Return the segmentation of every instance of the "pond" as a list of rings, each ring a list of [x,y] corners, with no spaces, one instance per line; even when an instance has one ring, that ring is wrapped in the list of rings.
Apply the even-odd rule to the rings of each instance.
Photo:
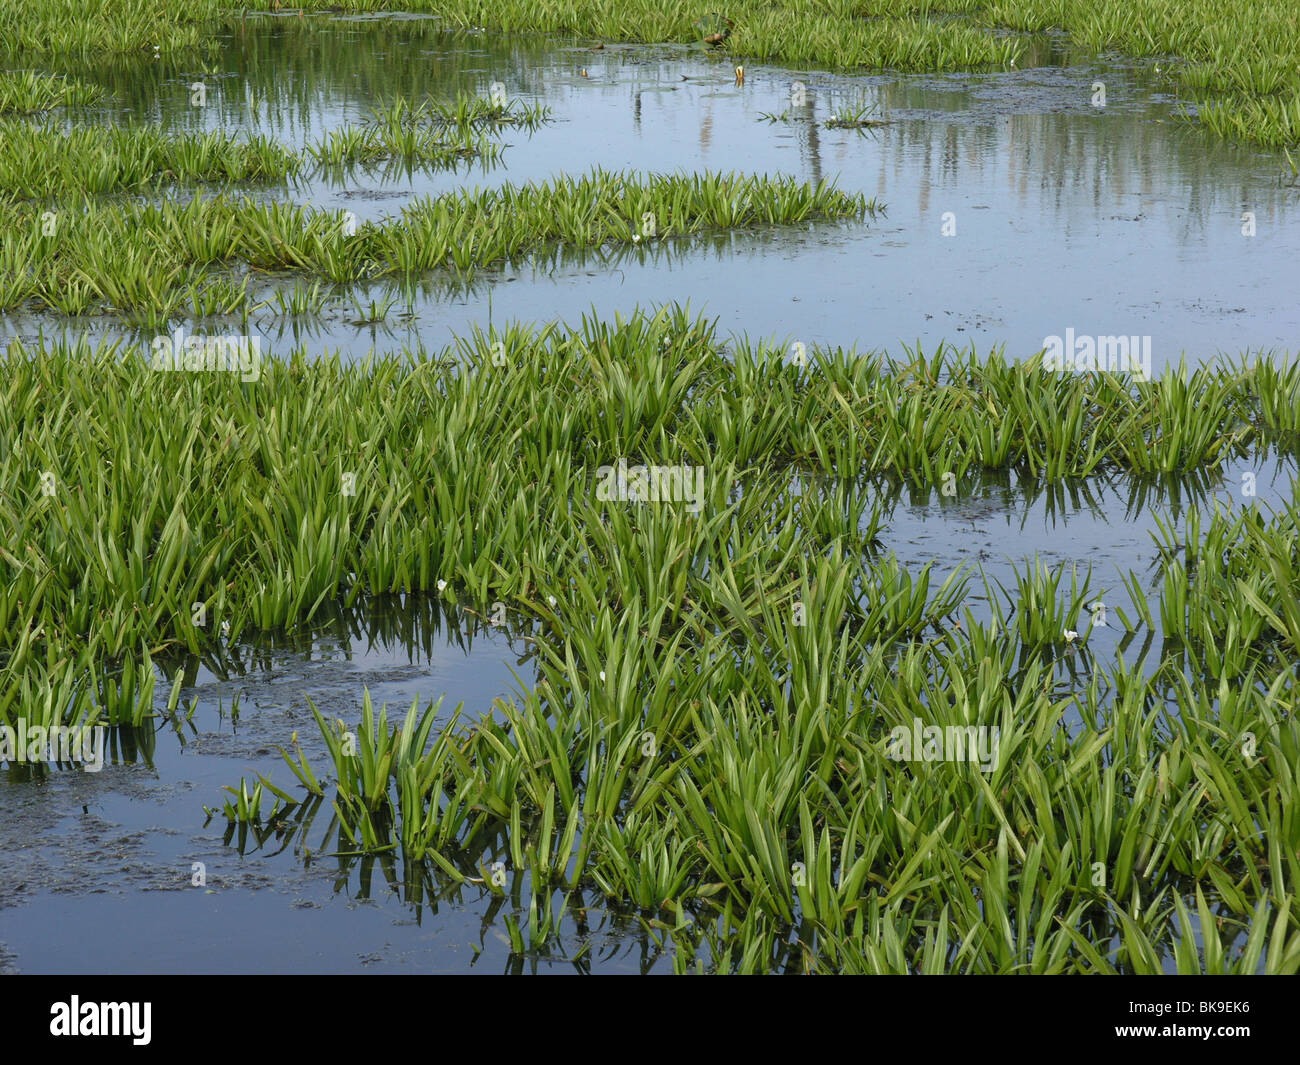
[[[522,261],[486,271],[471,285],[430,280],[430,291],[398,302],[386,322],[358,326],[350,299],[312,323],[254,316],[269,351],[304,342],[361,356],[373,346],[439,348],[484,321],[573,321],[596,306],[606,313],[675,300],[719,320],[721,332],[892,350],[909,343],[929,351],[943,341],[1027,358],[1054,335],[1149,337],[1152,366],[1290,346],[1300,323],[1291,269],[1300,251],[1300,192],[1286,185],[1279,154],[1218,143],[1187,121],[1158,65],[1076,54],[1046,38],[1035,51],[1043,65],[999,73],[855,77],[750,65],[737,87],[731,63],[687,46],[604,45],[600,50],[486,33],[444,33],[433,18],[372,17],[254,20],[229,37],[219,72],[87,71],[81,75],[109,88],[114,106],[77,116],[108,123],[136,120],[176,131],[256,131],[298,149],[400,97],[484,95],[498,82],[512,99],[549,106],[554,120],[534,133],[509,131],[499,163],[431,173],[353,173],[343,181],[308,175],[283,197],[368,220],[394,213],[414,197],[465,186],[528,182],[594,169],[652,171],[738,170],[828,181],[878,199],[888,213],[874,224],[814,225],[805,232],[742,232],[632,253],[604,249],[585,262]],[[888,124],[866,129],[825,129],[836,111],[866,106]],[[50,334],[58,323],[10,319],[2,335]],[[192,106],[190,86],[197,79],[211,83],[204,107]],[[790,105],[796,85],[804,86],[802,106]]]
[[[103,102],[69,110],[77,123],[259,133],[299,151],[399,98],[487,96],[499,82],[512,99],[551,109],[538,128],[503,130],[500,159],[439,168],[310,169],[289,183],[248,192],[380,222],[416,197],[591,171],[737,171],[830,181],[883,207],[878,218],[737,230],[640,246],[521,256],[460,279],[437,273],[412,291],[377,283],[338,288],[318,315],[287,316],[254,310],[249,325],[270,353],[339,351],[352,363],[374,351],[437,350],[488,324],[566,322],[677,303],[716,321],[719,336],[902,353],[906,345],[931,354],[943,342],[1028,360],[1054,336],[1148,338],[1151,369],[1287,348],[1300,332],[1294,265],[1300,255],[1300,191],[1288,184],[1277,154],[1218,142],[1187,121],[1160,64],[1077,52],[1055,35],[1037,38],[1025,69],[973,74],[853,76],[748,63],[740,80],[730,59],[694,47],[581,42],[446,31],[430,17],[281,16],[236,22],[217,70],[92,65],[67,72],[106,89]],[[411,704],[441,701],[436,724],[493,713],[537,684],[537,625],[497,626],[471,610],[415,593],[324,608],[301,633],[243,635],[220,654],[154,658],[164,678],[183,671],[179,716],[159,683],[154,721],[114,733],[108,764],[97,774],[9,766],[0,776],[0,967],[26,972],[672,971],[710,956],[683,957],[661,923],[577,890],[544,949],[518,949],[534,886],[500,831],[476,858],[481,871],[509,870],[502,894],[391,850],[366,855],[343,847],[329,798],[301,803],[263,829],[226,820],[223,786],[265,775],[287,789],[294,783],[278,753],[293,738],[316,766],[330,761],[311,712],[353,722],[365,693],[400,721]],[[968,606],[986,620],[1029,558],[1093,573],[1093,600],[1129,604],[1121,575],[1130,571],[1157,597],[1160,523],[1180,525],[1190,510],[1241,506],[1243,476],[1255,479],[1254,505],[1269,513],[1291,503],[1295,456],[1270,451],[1238,457],[1202,479],[1097,476],[1045,488],[1014,474],[985,476],[958,495],[873,482],[882,517],[881,546],[912,570],[933,562],[941,577],[963,566],[974,576]],[[1113,621],[1053,656],[1047,670],[1061,692],[1084,687],[1093,662],[1130,662],[1165,639],[1159,612],[1136,640]],[[148,342],[149,334],[111,317],[72,320],[28,309],[0,316],[4,340],[83,336]],[[356,296],[393,302],[381,321],[357,322]],[[868,108],[873,125],[830,129],[835,114]],[[772,968],[798,968],[795,936]],[[208,85],[205,106],[192,105],[194,82]],[[214,324],[189,318],[169,323],[198,331]],[[288,281],[258,277],[266,294]]]

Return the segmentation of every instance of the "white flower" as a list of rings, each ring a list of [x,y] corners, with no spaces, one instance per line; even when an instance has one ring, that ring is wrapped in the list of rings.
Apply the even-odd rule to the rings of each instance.
[[[1067,643],[1073,642],[1080,634],[1076,631],[1066,629],[1063,634]]]
[[[444,591],[447,585],[447,581],[442,579],[437,581],[437,588],[439,592]]]
[[[606,679],[606,675],[604,671],[600,671],[599,676],[600,679],[603,683]]]
[[[557,605],[557,600],[555,596],[548,596],[548,601],[551,606],[554,607]]]
[[[634,234],[632,239],[634,243],[639,243],[640,239],[641,239],[639,234]]]

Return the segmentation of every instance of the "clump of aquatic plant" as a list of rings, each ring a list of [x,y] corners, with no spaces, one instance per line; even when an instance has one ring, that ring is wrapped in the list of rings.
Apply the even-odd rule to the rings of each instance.
[[[1206,691],[1178,684],[1179,715],[1167,720],[1155,704],[1158,681],[1117,665],[1073,696],[1054,693],[1044,663],[988,655],[1000,630],[978,625],[888,653],[864,631],[820,624],[805,635],[776,611],[756,623],[717,614],[718,632],[692,630],[685,640],[662,609],[645,614],[638,596],[627,610],[552,607],[565,626],[544,639],[539,684],[466,731],[450,726],[436,735],[412,709],[402,730],[389,730],[367,702],[355,734],[336,722],[319,725],[337,765],[341,835],[353,846],[423,855],[450,880],[498,891],[479,858],[503,832],[511,877],[528,873],[535,897],[562,909],[589,889],[658,923],[694,956],[701,945],[717,970],[758,972],[785,966],[776,944],[798,927],[803,949],[787,962],[794,971],[915,972],[1294,972],[1300,969],[1300,910],[1296,904],[1295,826],[1283,813],[1295,784],[1283,761],[1300,751],[1300,728],[1277,704],[1285,679]],[[398,739],[414,735],[407,762],[434,763],[425,797],[410,787],[416,773],[394,771]],[[1214,931],[1200,931],[1205,953],[1189,951],[1189,906],[1213,915]],[[929,756],[909,744],[923,727],[940,737]],[[947,887],[964,869],[974,897],[969,902]],[[1251,737],[1244,755],[1222,738]],[[1080,848],[1097,861],[1080,867],[1070,857]]]
[[[888,520],[865,477],[895,478],[934,490],[954,469],[972,477],[986,461],[1025,475],[1134,472],[1138,438],[1213,467],[1229,443],[1295,445],[1257,417],[1259,368],[1137,381],[1048,373],[1040,363],[943,349],[891,357],[811,347],[796,360],[783,342],[720,342],[712,322],[669,307],[623,319],[476,331],[445,352],[375,356],[361,363],[269,352],[251,375],[230,365],[157,366],[151,345],[13,344],[4,356],[5,401],[0,413],[0,711],[6,721],[110,713],[125,722],[145,702],[147,661],[215,649],[253,631],[300,629],[330,604],[411,592],[433,595],[527,643],[536,682],[461,721],[417,704],[400,723],[365,705],[359,720],[318,721],[326,762],[297,748],[286,759],[309,798],[337,806],[337,850],[407,854],[469,890],[504,891],[482,863],[499,861],[535,891],[537,937],[583,891],[666,926],[682,948],[725,970],[1134,972],[1193,963],[1181,941],[1199,892],[1222,929],[1204,968],[1293,972],[1300,967],[1295,779],[1294,657],[1275,653],[1295,639],[1294,504],[1241,537],[1214,582],[1189,578],[1187,618],[1209,618],[1212,599],[1240,621],[1222,677],[1191,662],[1085,664],[1078,682],[1063,685],[1057,631],[1089,608],[1094,589],[1066,586],[1062,571],[1026,573],[1016,595],[1027,621],[979,617],[960,566],[905,567],[887,550]],[[1200,527],[1193,559],[1199,567],[1235,535]],[[259,213],[268,257],[280,222],[301,218],[284,207]],[[648,498],[637,468],[668,468],[664,497]],[[238,787],[232,827],[251,814],[257,784]],[[102,690],[129,658],[136,672],[117,698]],[[795,927],[805,948],[783,956]]]
[[[1109,375],[1102,379],[1102,401],[1124,419],[1116,430],[1121,436],[1130,466],[1148,473],[1169,473],[1217,462],[1222,456],[1242,450],[1240,445],[1250,434],[1250,428],[1240,417],[1241,409],[1237,401],[1242,376],[1229,366],[1204,366],[1189,372],[1182,358],[1177,365],[1167,365],[1160,378],[1133,381],[1132,393],[1125,396],[1123,380]],[[1236,411],[1239,419],[1228,427],[1206,416],[1206,410]],[[1159,418],[1152,418],[1151,413],[1158,402]]]
[[[1157,517],[1161,589],[1160,624],[1167,637],[1187,645],[1187,651],[1213,676],[1240,677],[1249,667],[1248,648],[1279,640],[1289,656],[1300,644],[1300,612],[1294,592],[1300,579],[1300,567],[1295,546],[1298,532],[1295,510],[1288,509],[1268,520],[1256,507],[1244,507],[1234,512],[1217,506],[1206,521],[1198,510],[1190,512],[1182,530]]]
[[[0,200],[38,200],[70,196],[99,196],[163,184],[280,181],[298,171],[301,162],[295,153],[260,135],[235,136],[219,131],[180,135],[142,126],[122,127],[79,126],[67,129],[49,122],[41,124],[15,120],[0,120]]]
[[[396,295],[389,294],[378,300],[372,298],[365,302],[354,299],[353,306],[357,316],[352,320],[352,324],[359,325],[366,325],[378,323],[386,320],[391,309],[397,298]]]
[[[400,100],[386,110],[373,112],[370,123],[360,126],[348,126],[331,130],[319,141],[306,147],[307,154],[322,166],[339,167],[396,160],[409,165],[450,167],[468,158],[477,158],[486,163],[497,161],[501,151],[500,146],[474,131],[473,122],[431,124],[421,121],[421,110],[412,110],[405,100]]]
[[[1009,590],[997,582],[1001,593],[1014,613],[1017,634],[1023,646],[1034,649],[1050,646],[1062,647],[1081,639],[1085,644],[1091,625],[1088,604],[1092,602],[1090,574],[1086,575],[1081,586],[1076,568],[1070,568],[1068,592],[1064,583],[1065,566],[1049,567],[1036,557],[1025,571],[1014,573],[1015,589]]]
[[[65,77],[31,71],[0,73],[0,114],[18,114],[29,115],[60,107],[86,105],[99,101],[104,91],[98,86]]]
[[[1243,358],[1243,367],[1253,382],[1253,395],[1257,402],[1257,416],[1272,434],[1283,437],[1300,435],[1300,363],[1292,362],[1264,353],[1265,357],[1250,361]]]
[[[459,758],[451,727],[442,729],[430,747],[429,741],[441,704],[432,702],[421,710],[418,699],[412,704],[402,724],[389,727],[386,705],[376,715],[367,691],[360,721],[353,732],[340,719],[328,723],[313,704],[311,708],[334,769],[334,783],[342,828],[353,844],[372,849],[388,846],[396,829],[408,854],[423,859],[435,842],[445,844],[467,828],[469,810],[438,791],[450,778]],[[325,790],[299,745],[292,756],[281,747],[283,759],[311,795],[324,796]]]
[[[428,121],[466,131],[479,127],[494,129],[507,126],[533,130],[550,121],[551,109],[544,104],[526,104],[518,100],[512,100],[502,94],[485,97],[462,90],[452,99],[427,99],[405,113],[406,105],[400,100],[386,112],[376,112],[376,118],[391,121],[404,118],[410,121]]]
[[[840,129],[860,129],[879,126],[887,124],[885,120],[878,117],[877,113],[878,109],[875,104],[863,104],[855,105],[846,105],[833,112],[825,124],[827,128]]]
[[[565,247],[587,249],[688,236],[729,228],[802,223],[822,219],[860,219],[878,212],[874,202],[824,183],[808,184],[793,179],[724,174],[637,176],[601,171],[534,184],[469,189],[413,200],[398,217],[351,225],[346,215],[299,205],[215,196],[150,204],[85,202],[74,209],[32,203],[0,208],[0,223],[10,236],[0,247],[0,309],[32,304],[72,314],[114,310],[150,324],[164,321],[219,276],[241,264],[259,271],[312,275],[335,284],[388,276],[412,277],[438,268],[465,274],[503,259]],[[169,157],[187,173],[217,174],[238,161],[221,157],[252,146],[233,147],[216,133],[201,138],[192,160],[174,144]],[[107,189],[157,178],[161,157],[123,174],[111,157],[95,188]],[[62,189],[64,177],[32,173],[18,176],[11,196]],[[217,158],[207,161],[205,144]]]
[[[205,602],[238,629],[293,625],[327,598],[369,591],[432,590],[450,563],[482,597],[524,595],[558,562],[554,547],[520,524],[547,500],[565,500],[565,524],[572,524],[600,466],[648,460],[662,437],[679,460],[718,470],[703,480],[697,505],[744,515],[744,525],[781,518],[840,543],[869,547],[873,525],[866,496],[833,485],[878,474],[932,489],[989,468],[1060,478],[1150,469],[1150,441],[1188,465],[1215,469],[1228,448],[1244,444],[1295,447],[1295,437],[1250,424],[1254,380],[1272,381],[1263,365],[1246,375],[1166,375],[1098,405],[1097,382],[991,356],[980,363],[948,349],[896,359],[813,349],[807,367],[789,361],[781,344],[717,344],[706,323],[661,314],[538,333],[524,328],[468,338],[460,349],[409,366],[404,355],[353,368],[323,359],[304,375],[297,355],[241,368],[203,355],[191,373],[157,361],[156,346],[12,345],[3,358],[8,400],[0,419],[0,517],[12,578],[0,592],[5,647],[21,646],[19,611],[53,610],[68,597],[75,614],[50,613],[47,631],[95,632],[105,655],[175,643],[196,649],[213,634],[188,622],[190,603]],[[892,637],[938,620],[922,610],[928,599],[877,567],[857,579],[872,594],[854,614]],[[750,580],[689,590],[665,584],[672,601],[724,598],[732,615],[757,618],[765,609]],[[609,559],[616,573],[632,556],[593,537],[618,517],[591,512],[563,554]],[[515,510],[494,534],[464,526],[472,498],[509,498]],[[494,549],[516,555],[525,542],[536,562],[504,577],[486,565]],[[473,467],[443,466],[433,457],[469,442],[493,460]],[[146,416],[160,408],[195,412],[181,437]],[[795,479],[831,478],[831,489],[789,494]],[[506,457],[517,471],[538,471],[519,497]],[[584,365],[581,387],[553,366]],[[473,410],[501,425],[501,439],[474,421]],[[394,437],[413,442],[399,457],[383,447]],[[187,475],[187,458],[196,448],[205,465]],[[771,590],[795,598],[791,575]],[[504,427],[525,424],[530,433],[515,437]],[[670,567],[662,579],[687,579]],[[790,570],[777,554],[773,572]],[[619,578],[643,584],[632,569]]]
[[[232,278],[210,277],[191,286],[186,302],[190,313],[196,318],[200,319],[232,315],[243,311],[253,306],[253,298],[249,290],[249,278],[246,276],[238,281]]]
[[[180,8],[166,0],[96,0],[91,5],[78,0],[13,0],[0,9],[0,51],[10,54],[35,55],[115,55],[135,53],[143,57],[149,55],[155,45],[165,46],[169,52],[181,50],[199,51],[205,42],[202,24],[226,13],[219,0],[194,0]]]
[[[273,299],[266,301],[278,314],[292,317],[308,315],[316,315],[322,312],[330,298],[330,291],[317,280],[310,285],[296,279],[291,287],[275,289]]]
[[[229,820],[241,824],[260,824],[263,818],[262,808],[263,790],[264,786],[271,786],[268,781],[258,780],[250,791],[246,782],[241,778],[237,787],[225,786],[224,790],[231,793],[233,800],[225,800],[221,813]],[[273,816],[280,809],[278,800],[269,816]]]

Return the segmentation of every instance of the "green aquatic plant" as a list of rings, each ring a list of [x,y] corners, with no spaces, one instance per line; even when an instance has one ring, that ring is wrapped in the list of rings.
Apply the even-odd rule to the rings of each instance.
[[[16,114],[29,115],[50,110],[57,107],[82,106],[96,102],[103,97],[102,87],[61,76],[29,71],[0,73],[0,114]]]
[[[258,134],[235,136],[216,130],[198,134],[175,134],[144,126],[115,127],[75,126],[69,129],[46,121],[40,124],[14,119],[0,119],[0,202],[105,195],[166,184],[276,182],[297,173],[302,163],[295,153]]]
[[[886,120],[877,117],[878,105],[864,103],[857,105],[846,105],[834,112],[825,124],[827,128],[842,129],[856,129],[871,128],[887,124]]]
[[[502,92],[487,98],[463,90],[451,99],[427,99],[412,108],[403,101],[398,101],[386,110],[380,109],[374,113],[375,120],[387,124],[403,121],[421,122],[425,121],[454,128],[460,135],[479,127],[495,130],[501,127],[517,127],[532,131],[551,121],[551,108],[542,104],[525,104],[518,100],[510,100]]]
[[[278,314],[293,317],[307,315],[317,315],[323,310],[330,298],[329,290],[319,281],[315,281],[309,286],[300,280],[295,280],[291,288],[276,288],[273,301],[268,301],[275,307]]]
[[[225,786],[224,790],[229,791],[234,797],[234,801],[226,800],[223,806],[222,813],[228,820],[240,824],[260,824],[263,819],[261,806],[264,786],[270,786],[269,782],[258,779],[250,793],[245,781],[241,778],[238,787]],[[280,808],[277,800],[272,816]],[[206,811],[211,815],[212,811]]]
[[[791,178],[724,174],[636,176],[597,170],[589,174],[534,184],[468,189],[412,200],[398,216],[359,224],[343,215],[285,202],[197,196],[183,204],[169,199],[156,204],[82,202],[76,209],[29,204],[0,207],[0,230],[12,235],[0,247],[0,299],[7,308],[28,302],[74,315],[99,310],[125,312],[147,322],[162,322],[239,263],[256,271],[304,275],[339,284],[392,275],[407,279],[438,268],[465,275],[502,259],[566,248],[588,249],[693,236],[712,230],[872,217],[880,208],[865,197],[844,193],[828,183],[807,184]],[[155,163],[131,171],[131,182],[157,172]],[[104,188],[118,188],[127,177],[104,175]],[[222,168],[195,160],[197,172],[212,174]],[[43,175],[49,193],[63,182]],[[218,156],[221,134],[208,139]]]
[[[528,873],[535,893],[563,910],[588,885],[615,906],[630,906],[693,948],[712,926],[720,935],[705,946],[718,970],[767,971],[772,940],[797,925],[804,944],[799,971],[926,972],[1095,972],[1296,971],[1300,961],[1294,881],[1300,870],[1284,849],[1297,831],[1275,800],[1295,790],[1290,774],[1268,762],[1300,747],[1300,732],[1274,704],[1285,677],[1266,692],[1251,685],[1217,692],[1218,712],[1203,689],[1179,688],[1181,715],[1159,730],[1150,681],[1119,666],[1075,696],[1051,693],[1041,661],[1015,673],[987,657],[971,672],[963,648],[995,632],[975,625],[969,634],[949,631],[940,645],[912,646],[892,659],[852,638],[831,632],[771,663],[789,669],[816,649],[830,653],[816,675],[831,678],[820,699],[765,686],[748,668],[726,669],[723,636],[702,645],[678,643],[651,673],[619,668],[618,700],[607,709],[560,695],[584,690],[570,651],[543,669],[537,688],[467,732],[413,730],[414,706],[401,733],[440,765],[427,803],[405,788],[401,798],[416,823],[455,809],[460,832],[428,855],[450,880],[504,893],[474,856],[497,830],[505,833],[510,876]],[[364,813],[367,784],[356,767],[343,766],[338,802],[356,809],[351,821],[374,829],[371,850],[419,844],[410,819],[392,803],[400,774],[389,773],[382,819]],[[889,755],[890,733],[913,731],[917,720],[965,737],[996,728],[986,763]],[[1246,941],[1209,943],[1205,959],[1188,954],[1183,898],[1195,896]],[[621,622],[607,633],[599,661],[611,666],[634,649]],[[1224,729],[1267,738],[1244,760],[1221,746]],[[1268,877],[1233,877],[1238,855],[1277,861]],[[965,903],[945,889],[954,875],[965,875],[975,897]],[[1101,861],[1105,882],[1071,858],[1080,848]],[[1137,917],[1124,902],[1138,886],[1147,902]],[[1060,727],[1071,707],[1083,718],[1083,731]],[[322,722],[329,744],[348,734]],[[360,842],[370,830],[344,827],[346,837]],[[366,732],[373,713],[367,704],[357,733]],[[482,811],[475,822],[462,815],[468,803]]]
[[[1275,391],[1279,366],[1115,381],[949,348],[874,355],[718,337],[714,322],[668,307],[609,320],[477,330],[444,352],[377,355],[356,364],[299,351],[187,371],[156,362],[152,344],[14,343],[4,355],[0,458],[0,716],[16,720],[148,722],[155,665],[185,652],[211,655],[255,633],[301,629],[333,605],[420,592],[525,649],[535,673],[508,697],[450,718],[421,700],[399,722],[367,703],[346,723],[318,716],[319,745],[285,743],[290,788],[264,780],[231,789],[230,837],[264,839],[318,801],[331,817],[332,852],[402,856],[466,891],[534,893],[514,911],[521,943],[554,941],[556,917],[583,896],[638,916],[716,969],[1081,972],[1190,966],[1178,904],[1202,894],[1226,930],[1210,966],[1295,972],[1300,962],[1294,763],[1295,505],[1236,524],[1195,520],[1164,544],[1153,596],[1126,575],[1134,607],[1124,630],[1169,628],[1157,662],[1100,661],[1087,622],[1100,591],[1061,568],[1021,570],[1000,600],[981,601],[963,567],[905,566],[889,548],[888,480],[933,494],[968,454],[1041,484],[1041,469],[1136,477],[1135,440],[1184,437],[1177,450],[1214,467],[1216,439],[1294,448],[1259,416],[1259,384]],[[615,470],[668,469],[665,499],[619,489]],[[261,214],[267,255],[280,224],[332,225],[283,207]],[[983,452],[990,419],[1012,443],[1003,453]],[[1052,427],[1044,411],[1069,411],[1068,431]],[[806,948],[781,961],[794,927]],[[973,898],[959,900],[948,885],[964,876]]]
[[[417,125],[399,114],[390,114],[369,125],[343,127],[330,130],[321,140],[306,147],[307,155],[323,167],[334,168],[397,161],[411,166],[430,167],[452,167],[469,158],[475,158],[485,163],[495,162],[501,154],[500,146],[475,133],[469,125],[437,127]]]
[[[1296,455],[1296,381],[1284,358],[1156,376],[1051,373],[1042,362],[939,348],[889,356],[715,337],[715,326],[676,309],[577,325],[479,330],[440,354],[403,352],[351,365],[298,350],[249,364],[183,369],[154,358],[169,316],[248,314],[255,273],[290,275],[266,305],[287,313],[318,313],[332,283],[460,270],[562,247],[640,249],[711,229],[874,217],[877,205],[821,185],[729,175],[594,175],[414,200],[399,217],[362,222],[300,205],[208,196],[150,204],[105,198],[203,182],[283,181],[303,160],[272,141],[5,121],[0,128],[0,307],[117,313],[145,329],[141,345],[16,343],[6,352],[0,439],[0,722],[107,723],[124,737],[156,713],[156,665],[183,652],[214,655],[243,635],[303,627],[332,605],[419,591],[485,620],[525,647],[537,679],[463,723],[417,701],[400,723],[365,699],[355,725],[315,716],[329,774],[317,775],[300,744],[283,758],[310,798],[301,803],[264,776],[232,788],[221,815],[262,842],[287,819],[329,809],[337,859],[393,857],[502,904],[512,951],[540,954],[592,897],[673,945],[680,969],[897,972],[1295,972],[1300,970],[1300,817],[1294,661],[1300,642],[1295,504],[1163,524],[1152,594],[1129,572],[1125,635],[1164,636],[1158,660],[1098,662],[1087,626],[1095,592],[1036,562],[996,598],[969,597],[965,570],[904,566],[890,550],[887,496],[966,486],[990,471],[1061,499],[1078,478],[1213,477],[1246,448]],[[1093,46],[1186,56],[1175,75],[1211,132],[1273,145],[1293,143],[1295,32],[1280,4],[1255,4],[1228,33],[1200,2],[1171,19],[1169,4],[950,3],[966,20],[936,19],[929,3],[770,5],[737,0],[730,48],[773,60],[881,70],[1009,66],[1025,46],[984,26],[1065,27]],[[15,0],[0,13],[0,41],[19,55],[202,54],[227,9],[104,0],[77,19],[70,0]],[[493,97],[391,105],[318,149],[321,162],[428,161],[510,125],[535,128],[543,114]],[[692,41],[690,6],[546,2],[493,9],[498,26]],[[36,75],[10,82],[15,110],[90,102]],[[627,468],[669,469],[666,500],[606,490]],[[449,21],[482,25],[482,5],[440,4]],[[927,728],[967,755],[929,758]],[[163,715],[176,724],[179,682]]]
[[[1252,421],[1256,381],[1271,390],[1280,371],[1264,362],[1248,373],[1165,375],[1127,393],[1097,392],[1097,382],[991,356],[980,366],[952,350],[894,360],[812,350],[808,367],[789,362],[781,344],[720,346],[706,322],[649,314],[610,324],[591,319],[576,331],[512,329],[472,336],[438,357],[395,356],[352,369],[326,359],[304,373],[301,358],[265,355],[256,365],[209,364],[205,372],[160,372],[156,346],[13,345],[4,357],[8,399],[0,426],[5,447],[0,513],[14,577],[0,594],[0,619],[16,634],[19,602],[36,618],[69,595],[77,610],[47,626],[66,632],[95,630],[106,655],[175,643],[196,648],[210,636],[186,621],[191,603],[202,602],[239,628],[291,625],[334,596],[434,588],[442,564],[458,570],[476,599],[527,594],[555,564],[554,548],[527,529],[526,514],[565,498],[565,525],[584,512],[565,553],[608,560],[617,581],[644,583],[627,547],[605,542],[606,530],[634,538],[634,529],[592,497],[597,468],[650,460],[663,439],[677,461],[717,471],[701,480],[697,505],[744,517],[743,528],[784,516],[791,526],[869,553],[883,523],[857,478],[885,475],[931,491],[975,474],[972,456],[989,468],[1065,477],[1149,470],[1148,441],[1184,436],[1178,450],[1212,471],[1228,445],[1295,447],[1295,436]],[[881,562],[855,580],[872,594],[849,614],[890,639],[919,634],[955,603],[928,615],[936,586]],[[502,465],[438,467],[430,457],[470,440],[490,411],[492,424],[530,426],[527,436],[482,434],[475,449],[495,456],[505,440],[530,479],[515,487]],[[762,617],[763,601],[747,581],[687,591],[684,570],[668,568],[661,591],[673,601],[722,602],[735,617]],[[463,526],[475,498],[509,498],[510,510],[492,535]],[[182,436],[141,420],[145,412],[173,407],[198,412]],[[495,550],[515,556],[526,547],[532,562],[503,579],[483,561]],[[788,576],[770,590],[794,601],[798,570],[778,552],[770,563]],[[396,438],[412,441],[412,453],[399,462],[382,444]],[[1041,412],[1083,409],[1081,423],[1048,419]],[[1005,445],[987,452],[990,411]],[[282,298],[318,307],[323,289]],[[581,385],[552,369],[583,365]],[[206,465],[186,475],[188,456],[197,447]],[[141,461],[158,467],[150,482],[137,480]],[[220,571],[234,574],[235,588],[213,580]],[[699,552],[685,540],[676,549],[689,559]],[[91,603],[107,612],[91,627]],[[136,300],[125,287],[113,299]]]
[[[353,304],[357,317],[353,320],[353,324],[360,325],[375,324],[386,320],[389,312],[397,297],[393,295],[389,295],[378,301],[371,299],[367,304],[354,299]]]
[[[1091,574],[1086,575],[1081,586],[1075,568],[1071,567],[1068,593],[1064,586],[1065,565],[1050,568],[1036,557],[1025,572],[1014,572],[1015,590],[1010,592],[998,581],[998,588],[1015,616],[1017,636],[1024,647],[1035,649],[1051,646],[1064,647],[1078,640],[1086,643],[1091,626],[1089,605],[1095,601],[1091,590]]]

